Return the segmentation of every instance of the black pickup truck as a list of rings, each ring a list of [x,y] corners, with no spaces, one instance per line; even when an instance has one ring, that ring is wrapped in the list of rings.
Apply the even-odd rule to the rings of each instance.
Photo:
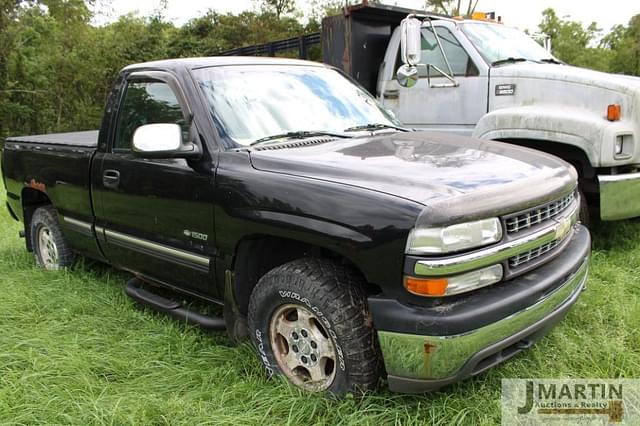
[[[531,346],[566,314],[585,286],[590,248],[589,232],[577,221],[579,206],[575,171],[561,160],[542,153],[505,144],[406,129],[360,87],[339,71],[322,64],[294,60],[232,57],[171,60],[129,66],[121,72],[108,99],[101,131],[8,138],[2,152],[2,168],[10,215],[23,222],[27,248],[35,253],[36,262],[48,270],[70,266],[78,254],[135,274],[125,289],[130,296],[160,311],[212,329],[226,329],[233,339],[251,338],[268,374],[281,374],[301,388],[338,394],[372,388],[385,376],[392,390],[414,392],[434,389],[481,372]],[[218,318],[178,302],[187,296],[224,309]]]

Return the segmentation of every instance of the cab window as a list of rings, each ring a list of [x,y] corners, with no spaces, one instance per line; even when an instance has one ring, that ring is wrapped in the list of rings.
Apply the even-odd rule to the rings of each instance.
[[[175,123],[181,126],[184,134],[188,134],[188,127],[178,100],[169,85],[163,82],[151,81],[147,82],[130,82],[127,86],[118,116],[114,146],[114,150],[131,150],[133,134],[137,128],[145,124],[164,123]]]
[[[454,76],[475,76],[479,75],[478,69],[459,42],[450,31],[449,29],[442,27],[436,27],[437,34],[443,49],[451,66]],[[422,28],[422,42],[421,63],[434,65],[441,70],[448,73],[448,69],[444,57],[431,27]],[[419,77],[427,77],[427,66],[418,66]],[[437,71],[431,70],[431,76],[436,77],[441,76]],[[402,64],[399,54],[396,69]]]

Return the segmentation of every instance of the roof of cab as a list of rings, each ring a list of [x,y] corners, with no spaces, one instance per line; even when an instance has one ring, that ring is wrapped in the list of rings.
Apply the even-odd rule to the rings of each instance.
[[[145,69],[149,69],[153,68],[160,69],[193,69],[220,66],[241,65],[288,65],[293,66],[297,65],[318,66],[324,66],[323,64],[316,62],[295,59],[264,57],[234,56],[218,56],[214,57],[199,57],[191,58],[169,59],[128,65],[124,70]]]

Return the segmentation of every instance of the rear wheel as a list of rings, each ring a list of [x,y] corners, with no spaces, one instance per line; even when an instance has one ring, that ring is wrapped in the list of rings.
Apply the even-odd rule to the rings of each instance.
[[[250,335],[268,374],[282,375],[296,386],[308,391],[326,391],[339,396],[349,392],[360,392],[375,387],[379,378],[380,356],[377,341],[359,276],[349,269],[328,260],[320,259],[299,259],[273,269],[262,277],[251,295],[248,315]]]
[[[44,206],[35,210],[32,217],[30,225],[30,236],[35,258],[37,264],[47,270],[56,270],[67,267],[72,265],[74,260],[74,254],[69,245],[60,228],[56,217],[56,213],[52,206]]]

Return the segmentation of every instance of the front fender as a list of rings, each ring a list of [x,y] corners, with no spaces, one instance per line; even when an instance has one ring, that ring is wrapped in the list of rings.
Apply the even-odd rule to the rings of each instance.
[[[403,289],[401,284],[406,238],[424,206],[401,198],[362,188],[282,173],[259,171],[250,166],[246,153],[226,153],[221,158],[217,173],[215,218],[216,226],[216,244],[219,258],[225,259],[223,267],[227,270],[239,243],[256,235],[281,238],[327,249],[346,258],[356,266],[369,282],[377,285],[390,295]]]
[[[483,116],[477,124],[473,134],[476,138],[493,140],[502,139],[524,139],[544,141],[551,143],[560,143],[577,147],[584,152],[592,166],[596,167],[620,165],[626,163],[613,160],[613,152],[616,134],[627,131],[628,124],[622,121],[614,123],[607,121],[604,117],[582,109],[563,106],[525,106],[500,109],[492,111]]]

